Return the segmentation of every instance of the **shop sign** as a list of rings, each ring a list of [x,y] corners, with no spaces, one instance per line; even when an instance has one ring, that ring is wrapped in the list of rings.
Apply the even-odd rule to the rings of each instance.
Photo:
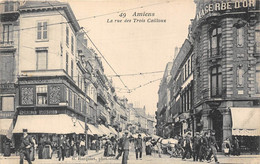
[[[19,115],[37,115],[37,111],[27,110],[20,110],[19,113]]]
[[[7,83],[9,84],[0,84],[0,92],[2,93],[6,93],[15,92],[15,85],[11,83]]]
[[[40,79],[38,80],[20,80],[19,83],[22,84],[45,84],[56,83],[60,83],[63,81],[60,79]]]
[[[237,1],[229,2],[231,1],[226,2],[224,1],[212,3],[204,5],[204,7],[198,12],[196,16],[196,20],[198,20],[206,15],[211,12],[216,12],[230,10],[236,10],[248,8],[254,8],[255,6],[255,0],[235,0]]]
[[[14,116],[14,112],[0,112],[0,118],[13,118]]]
[[[56,110],[39,110],[39,115],[49,115],[58,114],[58,111]]]

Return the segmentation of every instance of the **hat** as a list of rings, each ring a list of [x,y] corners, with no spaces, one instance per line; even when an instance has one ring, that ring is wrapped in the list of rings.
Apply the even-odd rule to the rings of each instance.
[[[198,132],[196,132],[196,135],[200,135],[200,133]]]
[[[23,132],[28,132],[28,130],[27,129],[23,129]]]
[[[215,130],[212,130],[211,133],[215,133]]]
[[[128,134],[130,132],[126,131],[125,130],[125,134]]]

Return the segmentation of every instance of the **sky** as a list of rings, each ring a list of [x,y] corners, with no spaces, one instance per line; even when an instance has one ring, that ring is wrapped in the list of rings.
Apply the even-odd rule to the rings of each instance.
[[[195,5],[193,0],[171,0],[167,1],[161,0],[64,0],[69,3],[77,19],[83,19],[79,21],[80,26],[85,28],[89,36],[102,54],[118,75],[135,74],[158,71],[165,71],[166,64],[173,61],[175,47],[181,47],[188,35],[188,27],[191,19],[195,18]],[[158,91],[160,83],[159,79],[163,77],[163,72],[157,73],[134,76],[121,76],[121,79],[131,91],[129,94],[121,82],[118,77],[110,77],[115,74],[103,58],[102,61],[107,77],[112,79],[118,96],[127,98],[129,103],[133,103],[135,107],[146,107],[146,112],[153,115],[157,109],[158,95]],[[147,22],[151,20],[165,20],[165,22]],[[146,16],[136,16],[138,13],[146,14]],[[130,89],[142,86],[134,91]],[[90,43],[88,47],[94,47]],[[154,81],[147,85],[150,81]]]

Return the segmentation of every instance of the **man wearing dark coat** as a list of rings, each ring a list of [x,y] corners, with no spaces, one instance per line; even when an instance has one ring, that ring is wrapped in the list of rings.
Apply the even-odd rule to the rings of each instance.
[[[207,161],[210,161],[212,155],[213,155],[216,163],[219,163],[217,157],[217,150],[218,148],[215,137],[215,131],[213,131],[215,130],[211,131],[211,134],[208,141],[209,141],[209,145],[210,149],[211,149],[209,154],[207,158]]]
[[[196,135],[193,139],[193,161],[198,161],[199,156],[200,144],[201,143],[199,143],[201,138],[199,132],[196,132]]]
[[[29,164],[33,164],[32,163],[30,159],[30,148],[33,143],[30,134],[29,136],[27,132],[29,131],[27,129],[23,129],[23,135],[21,139],[20,154],[20,164],[23,164],[24,156],[25,158],[28,162]]]
[[[117,160],[122,154],[123,152],[123,147],[124,135],[119,139],[118,144],[118,155],[116,157]]]
[[[192,133],[188,132],[186,137],[185,138],[184,143],[184,147],[185,151],[183,155],[182,160],[186,160],[185,159],[188,153],[192,154],[192,150],[191,139],[191,134]]]
[[[65,153],[66,141],[64,137],[62,136],[64,135],[60,135],[58,139],[58,148],[59,152],[58,150],[59,154],[59,161],[62,159],[64,162]]]
[[[123,153],[122,164],[127,164],[127,163],[129,152],[130,138],[128,136],[128,131],[126,131],[125,134],[123,142]]]
[[[139,158],[142,159],[142,148],[143,150],[142,141],[141,134],[138,134],[138,138],[136,139],[135,140],[134,144],[136,156],[136,159],[138,159],[138,152],[139,154]]]

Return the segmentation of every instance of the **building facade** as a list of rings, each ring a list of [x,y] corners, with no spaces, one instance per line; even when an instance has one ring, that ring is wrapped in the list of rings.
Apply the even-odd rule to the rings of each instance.
[[[205,132],[211,130],[215,130],[217,143],[220,148],[224,139],[229,138],[232,140],[235,135],[239,140],[243,151],[258,151],[260,131],[259,130],[258,122],[260,108],[259,97],[259,40],[259,0],[223,1],[195,0],[196,6],[196,15],[189,28],[189,34],[173,64],[171,75],[172,77],[168,86],[171,91],[171,116],[174,124],[172,135],[182,135],[189,130],[193,132]]]

